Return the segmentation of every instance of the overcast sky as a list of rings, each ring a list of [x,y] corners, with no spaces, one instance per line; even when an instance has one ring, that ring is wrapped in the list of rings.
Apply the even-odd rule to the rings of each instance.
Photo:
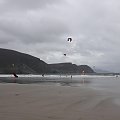
[[[11,49],[26,53],[35,56],[48,63],[52,63],[71,62],[78,65],[85,64],[89,66],[111,71],[120,72],[120,22],[120,0],[0,0],[0,47],[3,48]],[[68,42],[67,39],[68,37],[72,37],[73,42]],[[68,54],[65,56],[62,54]]]

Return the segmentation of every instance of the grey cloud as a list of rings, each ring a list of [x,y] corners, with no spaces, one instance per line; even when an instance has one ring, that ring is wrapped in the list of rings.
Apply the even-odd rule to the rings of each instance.
[[[30,0],[25,1],[21,0],[22,1],[14,0],[7,0],[2,3],[0,1],[0,6],[5,6],[2,8],[0,8],[1,12],[0,21],[0,46],[7,48],[10,48],[18,50],[22,52],[26,51],[26,52],[39,57],[49,63],[58,62],[65,62],[69,61],[78,64],[87,64],[91,66],[96,66],[106,69],[106,68],[112,70],[116,71],[119,69],[115,68],[120,64],[119,62],[120,58],[118,51],[120,50],[119,46],[120,44],[119,38],[120,40],[120,33],[119,35],[120,27],[120,17],[119,13],[120,9],[120,2],[117,0],[101,0],[103,1],[95,0],[81,0],[77,1],[73,0],[63,0],[60,2],[53,0],[35,0],[37,1]],[[70,44],[66,41],[69,36],[73,38],[73,40]],[[65,53],[67,53],[67,57],[62,56]],[[17,48],[16,45],[18,44],[20,45]]]
[[[40,12],[39,10],[35,12],[35,16],[33,13],[27,13],[19,14],[19,16],[16,14],[10,14],[10,16],[1,16],[0,19],[0,28],[4,31],[14,36],[19,39],[25,43],[27,42],[28,45],[28,43],[37,42],[41,42],[48,41],[46,42],[57,41],[55,40],[59,41],[60,38],[69,32],[69,30],[67,25],[63,20],[59,20],[61,19],[59,16],[59,15],[54,16],[53,14],[46,14],[46,11]]]
[[[0,8],[2,11],[2,12],[6,11],[10,12],[8,11],[17,11],[22,10],[20,11],[28,10],[41,9],[50,5],[53,5],[59,3],[57,2],[61,3],[59,1],[53,0],[3,0],[5,1],[1,2],[0,6],[2,7]]]

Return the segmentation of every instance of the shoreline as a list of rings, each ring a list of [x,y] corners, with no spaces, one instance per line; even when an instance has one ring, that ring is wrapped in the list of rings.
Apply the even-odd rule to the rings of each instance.
[[[0,119],[3,120],[16,120],[20,119],[25,120],[114,120],[112,119],[119,120],[120,118],[120,113],[119,115],[120,107],[120,106],[114,103],[115,96],[110,94],[101,92],[102,91],[94,90],[89,88],[81,87],[58,86],[52,85],[47,85],[27,84],[22,84],[8,83],[6,84],[0,83]]]

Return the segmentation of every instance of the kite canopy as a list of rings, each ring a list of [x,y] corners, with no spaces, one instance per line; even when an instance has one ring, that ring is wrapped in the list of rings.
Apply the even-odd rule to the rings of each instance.
[[[66,56],[66,54],[63,55]]]
[[[72,42],[72,38],[68,38],[68,40],[66,41]]]

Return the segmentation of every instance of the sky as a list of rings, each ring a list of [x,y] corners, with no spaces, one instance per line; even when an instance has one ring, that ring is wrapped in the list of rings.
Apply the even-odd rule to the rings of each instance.
[[[52,63],[71,62],[78,65],[88,65],[92,68],[97,68],[114,72],[120,72],[120,53],[119,55],[120,47],[120,13],[119,15],[120,7],[120,0],[0,0],[0,48],[5,48],[14,50],[32,55],[39,58],[47,63]],[[72,42],[67,41],[68,38],[72,38]],[[63,55],[66,54],[66,56]]]

